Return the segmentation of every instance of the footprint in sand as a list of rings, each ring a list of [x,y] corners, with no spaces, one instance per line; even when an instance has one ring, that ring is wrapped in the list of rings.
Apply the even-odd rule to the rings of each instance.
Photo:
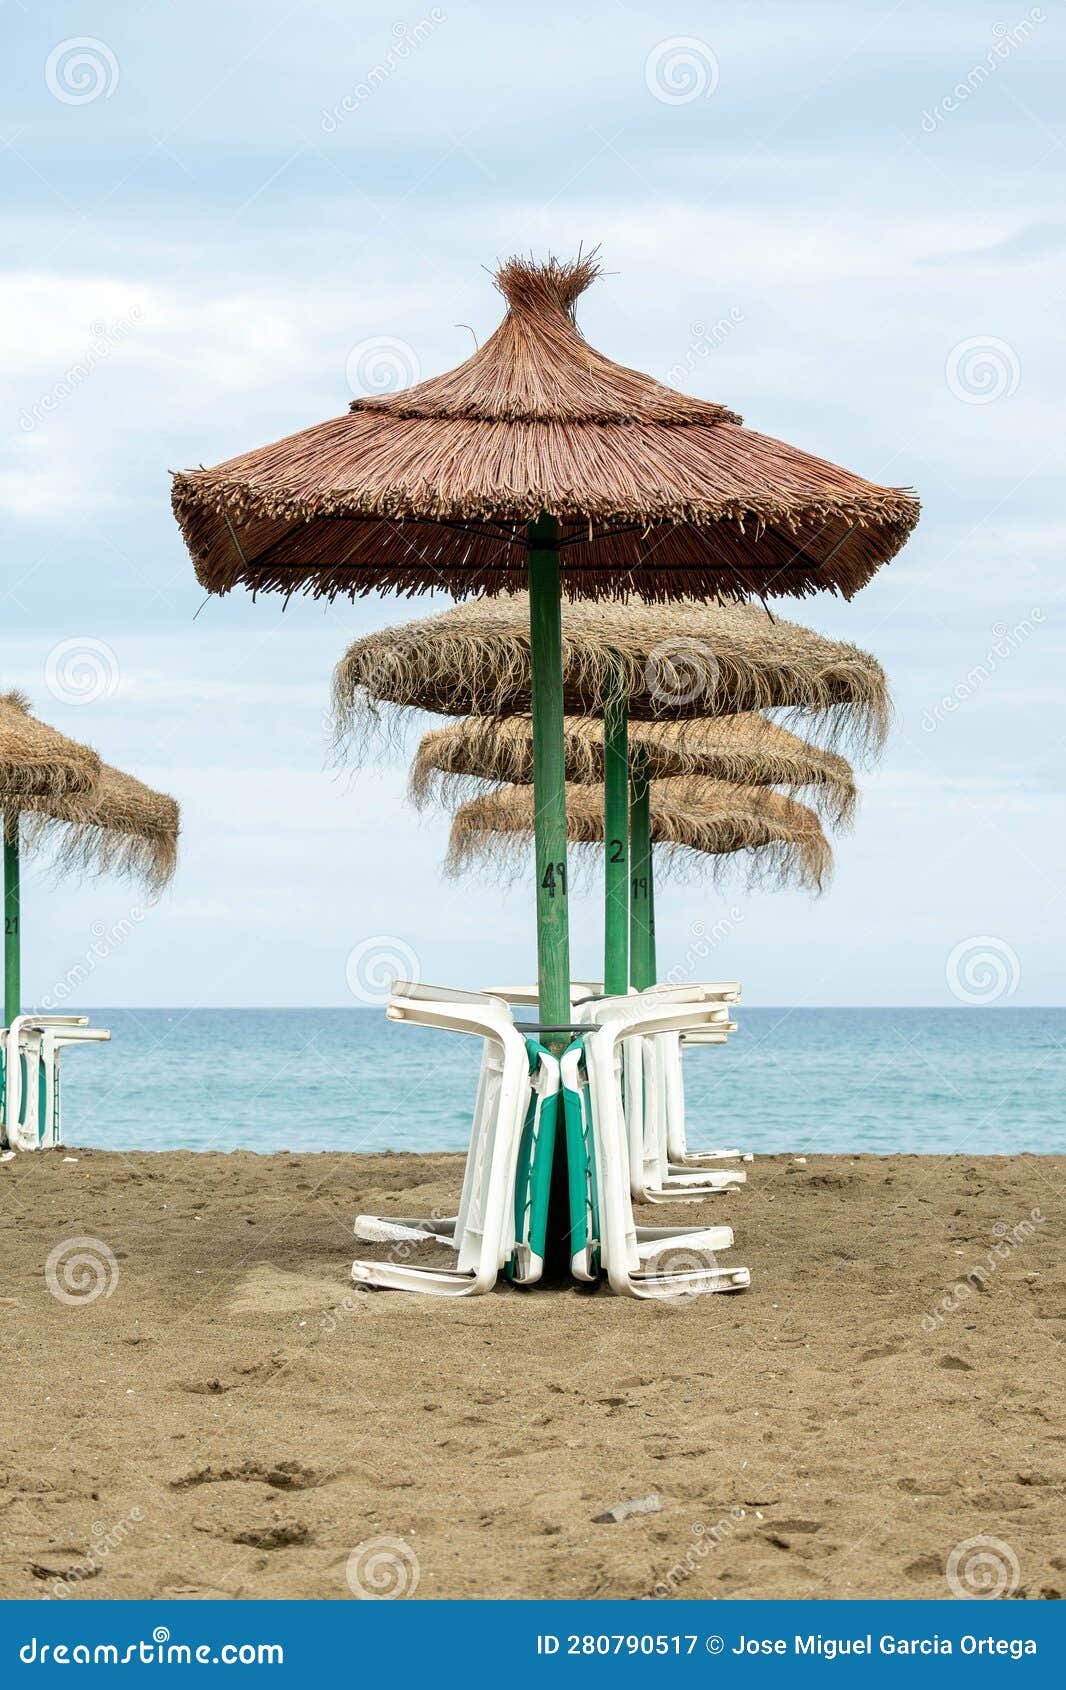
[[[184,1490],[207,1484],[230,1482],[234,1480],[266,1484],[278,1490],[302,1490],[314,1488],[320,1482],[318,1473],[296,1461],[287,1460],[273,1464],[248,1459],[230,1466],[209,1465],[169,1481],[172,1490]]]

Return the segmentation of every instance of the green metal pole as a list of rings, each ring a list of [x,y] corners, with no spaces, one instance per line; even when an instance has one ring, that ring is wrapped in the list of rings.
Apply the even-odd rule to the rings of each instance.
[[[648,901],[648,916],[647,962],[648,986],[654,986],[657,981],[657,962],[655,912],[654,853],[649,839],[647,855]]]
[[[635,989],[642,990],[654,983],[651,958],[652,910],[651,897],[650,792],[645,756],[639,747],[631,758],[630,777],[630,877],[631,893],[630,916],[630,980]]]
[[[20,1012],[21,1003],[20,932],[20,889],[19,822],[18,812],[5,812],[3,827],[4,900],[5,931],[4,946],[5,1025],[9,1027]]]
[[[610,995],[625,995],[629,985],[629,798],[628,701],[624,692],[616,690],[604,702],[604,823],[605,857],[604,873],[605,907],[604,991]]]
[[[528,567],[531,649],[531,701],[533,741],[538,962],[539,1019],[545,1025],[566,1025],[571,1020],[569,942],[560,564],[558,520],[544,513],[528,527]]]

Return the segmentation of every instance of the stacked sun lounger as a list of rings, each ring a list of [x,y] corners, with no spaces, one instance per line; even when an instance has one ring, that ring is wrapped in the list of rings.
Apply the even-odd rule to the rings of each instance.
[[[64,1050],[76,1045],[110,1041],[110,1030],[91,1028],[87,1016],[27,1015],[16,1017],[8,1028],[0,1030],[0,1143],[8,1150],[30,1150],[56,1147],[62,1143],[60,1103],[60,1060]]]
[[[585,985],[572,989],[572,1023],[566,1040],[543,1038],[541,1028],[523,1020],[537,994],[527,987],[475,993],[396,981],[387,1011],[390,1020],[440,1028],[482,1039],[482,1055],[470,1144],[457,1213],[450,1218],[358,1216],[355,1231],[362,1241],[395,1246],[392,1260],[355,1262],[352,1276],[360,1286],[424,1291],[439,1295],[469,1295],[490,1290],[502,1272],[515,1284],[532,1285],[544,1275],[548,1250],[549,1208],[557,1139],[566,1140],[569,1272],[580,1282],[606,1281],[616,1294],[657,1299],[746,1288],[749,1270],[717,1259],[734,1245],[728,1225],[648,1227],[636,1225],[632,1202],[691,1202],[738,1190],[747,1178],[739,1151],[711,1151],[695,1170],[687,1166],[681,1076],[681,1051],[685,1038],[722,1042],[733,1028],[729,1009],[740,997],[736,984],[702,984],[608,997]],[[453,1265],[422,1267],[404,1259],[414,1244],[444,1246],[458,1258]]]

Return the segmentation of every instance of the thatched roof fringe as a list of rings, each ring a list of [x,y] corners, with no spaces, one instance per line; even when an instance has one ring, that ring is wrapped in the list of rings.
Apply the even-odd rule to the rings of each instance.
[[[857,797],[853,771],[844,758],[802,739],[763,717],[752,714],[686,723],[630,723],[630,749],[641,748],[652,782],[694,775],[738,785],[785,787],[791,794],[804,789],[811,806],[840,826],[851,822]],[[427,733],[419,745],[410,771],[410,795],[419,809],[436,800],[450,809],[501,784],[530,785],[533,778],[531,718],[471,717]],[[604,775],[602,723],[568,718],[565,725],[566,780],[583,786],[602,783]]]
[[[47,845],[60,872],[114,873],[142,880],[149,895],[156,896],[169,882],[175,872],[180,824],[179,808],[174,799],[105,764],[95,791],[78,798],[35,800],[22,811],[23,839],[30,852]]]
[[[22,844],[31,853],[48,846],[58,871],[113,872],[141,879],[152,897],[170,881],[175,868],[180,820],[175,800],[102,763],[96,753],[58,733],[31,715],[27,700],[19,693],[0,695],[0,804],[8,826],[17,815]]]
[[[845,743],[873,753],[883,742],[891,715],[886,676],[875,659],[855,646],[826,638],[749,605],[716,606],[681,603],[662,609],[637,602],[620,608],[580,603],[563,607],[564,703],[568,716],[599,718],[609,689],[620,683],[627,693],[632,721],[692,720],[773,709],[834,746]],[[397,713],[416,708],[434,714],[503,717],[530,713],[529,599],[525,594],[474,602],[416,622],[364,636],[351,645],[334,671],[333,710],[337,750],[356,759],[391,738]]]
[[[710,873],[718,879],[732,867],[743,866],[748,886],[797,885],[820,892],[831,874],[832,852],[816,815],[806,806],[765,789],[735,788],[719,782],[691,780],[661,782],[652,788],[651,821],[657,873],[678,877]],[[534,809],[532,788],[507,786],[461,805],[453,821],[445,867],[452,876],[471,868],[490,871],[510,882],[524,870],[533,841]],[[596,786],[567,786],[568,840],[577,873],[590,878],[602,874],[603,794]]]

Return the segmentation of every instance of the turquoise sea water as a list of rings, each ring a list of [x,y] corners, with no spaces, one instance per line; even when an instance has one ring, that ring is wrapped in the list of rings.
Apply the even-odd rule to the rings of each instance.
[[[405,1150],[465,1148],[477,1061],[475,1040],[386,1021],[378,1010],[108,1010],[93,1012],[93,1024],[112,1028],[112,1044],[71,1051],[64,1057],[63,1116],[66,1143],[116,1149]],[[1066,1009],[746,1009],[740,1008],[740,1030],[725,1047],[692,1049],[685,1067],[690,1146],[733,1144],[757,1151],[850,1151],[994,1154],[1066,1151]]]

